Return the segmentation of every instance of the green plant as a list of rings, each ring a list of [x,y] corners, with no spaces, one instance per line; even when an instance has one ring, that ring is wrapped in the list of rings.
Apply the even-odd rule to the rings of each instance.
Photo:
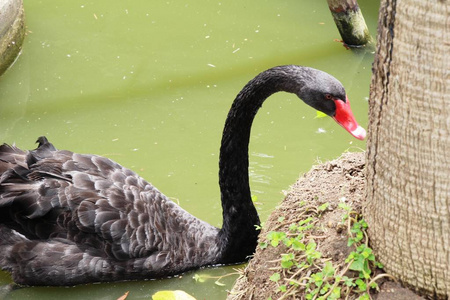
[[[348,242],[348,246],[352,246],[354,244],[359,242],[364,238],[365,234],[365,230],[366,230],[368,226],[364,219],[361,219],[355,222],[354,222],[350,230],[351,235],[350,236]]]
[[[373,277],[373,269],[383,267],[375,258],[371,248],[367,247],[367,236],[365,232],[368,226],[364,219],[348,205],[340,202],[339,207],[345,211],[341,221],[347,224],[348,246],[355,248],[346,259],[344,264],[334,265],[330,260],[325,258],[317,248],[316,237],[312,233],[319,218],[329,207],[328,203],[322,204],[316,208],[308,207],[303,202],[302,206],[308,213],[303,219],[289,225],[287,232],[279,231],[271,231],[266,236],[266,240],[260,243],[261,248],[286,246],[286,252],[281,254],[279,261],[279,267],[274,267],[276,271],[268,278],[277,285],[275,292],[282,294],[280,300],[300,292],[306,299],[331,300],[344,298],[351,294],[357,294],[360,300],[370,299],[369,289],[378,289],[376,282],[379,278],[391,275],[381,274]],[[280,217],[278,221],[283,222],[286,218]],[[348,273],[349,270],[354,271],[351,277]]]

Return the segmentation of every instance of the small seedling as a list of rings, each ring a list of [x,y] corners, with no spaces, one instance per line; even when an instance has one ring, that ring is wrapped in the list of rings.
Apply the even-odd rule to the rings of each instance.
[[[345,260],[345,265],[336,266],[317,249],[317,244],[312,233],[318,217],[330,206],[327,202],[314,209],[308,211],[309,216],[299,222],[289,225],[288,232],[278,231],[272,231],[267,234],[266,241],[260,242],[259,247],[264,249],[270,246],[275,247],[286,246],[288,252],[281,254],[279,261],[279,269],[271,275],[269,279],[277,284],[274,293],[282,293],[281,299],[300,293],[307,299],[330,300],[345,298],[350,294],[357,294],[361,300],[370,299],[369,290],[379,288],[375,281],[380,277],[389,276],[385,273],[372,278],[373,269],[383,267],[376,260],[371,248],[364,241],[368,225],[350,205],[342,202],[338,206],[345,211],[342,222],[348,222],[348,246],[355,248]],[[356,276],[351,277],[346,273],[350,270],[354,271]],[[282,222],[286,219],[279,216],[278,221]],[[283,280],[288,274],[295,274]]]

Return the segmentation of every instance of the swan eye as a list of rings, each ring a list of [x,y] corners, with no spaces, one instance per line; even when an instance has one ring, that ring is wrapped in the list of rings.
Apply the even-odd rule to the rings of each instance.
[[[328,101],[329,100],[333,99],[333,96],[330,94],[326,94],[325,97]]]

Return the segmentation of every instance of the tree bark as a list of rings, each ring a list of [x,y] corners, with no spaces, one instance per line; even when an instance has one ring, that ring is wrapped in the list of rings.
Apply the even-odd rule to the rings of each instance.
[[[372,247],[387,271],[412,288],[436,298],[448,298],[450,294],[450,137],[449,60],[449,5],[447,0],[383,0],[380,8],[378,30],[378,42],[374,64],[370,95],[369,132],[367,154],[367,188],[364,214],[369,226],[369,235]]]
[[[361,46],[367,44],[370,40],[370,34],[361,11],[356,0],[327,0],[329,8],[331,12],[336,25],[343,40],[343,42],[349,46]]]

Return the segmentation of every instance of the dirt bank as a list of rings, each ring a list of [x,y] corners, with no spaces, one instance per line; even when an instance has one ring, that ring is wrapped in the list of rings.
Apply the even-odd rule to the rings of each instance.
[[[343,206],[350,207],[353,216],[361,212],[361,203],[364,196],[364,171],[365,165],[363,153],[346,153],[340,158],[314,167],[294,184],[284,200],[271,215],[263,226],[260,236],[260,243],[253,257],[230,293],[228,299],[307,299],[306,294],[308,279],[319,273],[317,270],[325,270],[324,266],[329,260],[335,267],[335,274],[344,274],[349,277],[353,276],[353,283],[358,279],[358,274],[353,271],[347,271],[345,266],[350,264],[344,262],[348,256],[356,248],[347,246],[349,229],[345,220],[345,216],[350,210],[341,209]],[[302,254],[294,258],[295,251],[282,243],[276,246],[270,244],[274,239],[268,235],[272,232],[282,233],[288,237],[293,236],[292,226],[297,227],[302,221],[309,218],[313,220],[303,225],[312,224],[311,228],[306,231],[302,241],[309,244],[314,244],[314,255],[321,257],[311,263],[306,263],[312,267],[302,267],[301,262],[306,260],[306,255]],[[378,281],[380,292],[370,288],[370,298],[375,299],[406,299],[411,300],[422,299],[394,282],[388,281],[381,275]],[[344,285],[339,290],[340,298],[356,299],[365,292],[353,292]],[[293,266],[288,268],[280,266],[280,262],[286,262],[287,255],[291,255]],[[383,270],[377,269],[370,277],[382,274]],[[331,276],[330,287],[336,281]],[[321,294],[317,294],[315,298],[308,299],[315,299]]]

